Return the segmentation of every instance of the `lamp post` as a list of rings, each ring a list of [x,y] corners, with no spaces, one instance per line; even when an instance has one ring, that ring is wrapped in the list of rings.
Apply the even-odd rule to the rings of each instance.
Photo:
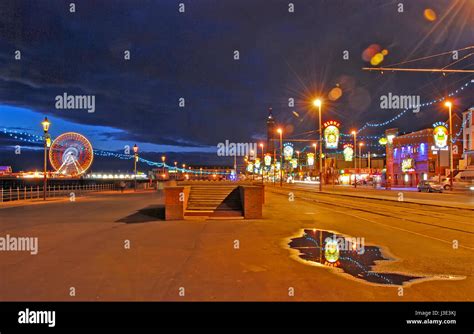
[[[296,151],[297,155],[297,163],[299,173],[301,171],[300,160],[300,151]]]
[[[453,187],[453,149],[452,136],[453,132],[452,123],[452,102],[448,101],[446,101],[444,106],[448,107],[449,113],[449,137],[448,135],[449,141],[450,163],[450,188],[452,191]]]
[[[313,143],[312,145],[314,148],[314,158],[316,158],[317,154],[317,143]],[[313,160],[313,166],[314,166],[313,168],[315,169],[315,163]]]
[[[354,176],[354,186],[356,189],[357,185],[357,158],[355,152],[356,154],[357,146],[357,138],[356,140],[357,133],[356,131],[352,131],[351,134],[353,135],[354,139],[354,171],[355,169]]]
[[[138,149],[139,149],[137,145],[136,144],[133,146],[134,158],[134,191],[136,191],[137,185],[137,171],[138,153]]]
[[[278,132],[280,137],[279,136],[280,142],[280,187],[282,187],[282,165],[283,155],[282,138],[282,129],[280,128],[278,128],[277,131]]]
[[[43,180],[43,200],[46,200],[46,196],[47,178],[47,153],[49,145],[50,138],[49,137],[48,131],[51,123],[49,121],[46,116],[41,124],[42,124],[43,129],[44,133],[44,166],[43,171],[44,175]]]
[[[313,100],[313,104],[317,107],[318,107],[319,115],[319,144],[320,142],[319,149],[319,191],[322,191],[322,128],[321,111],[322,101],[319,99]]]
[[[361,149],[364,144],[365,143],[361,142],[359,144],[359,170],[362,166],[361,162],[362,160]]]
[[[178,162],[176,160],[174,163],[175,169],[174,167],[175,173],[175,180],[179,179],[178,178],[178,173],[177,166]]]
[[[162,176],[164,180],[165,177],[165,165],[166,157],[163,155],[161,158],[163,165],[162,172]]]
[[[249,159],[251,162],[253,158],[254,163],[253,161],[252,168],[252,181],[255,180],[255,164],[256,158],[255,153],[252,149],[250,152],[250,156]]]
[[[262,151],[261,160],[262,176],[261,174],[262,180],[262,186],[264,183],[264,168],[265,164],[264,159],[264,145],[265,144],[261,143],[258,145],[260,146]]]

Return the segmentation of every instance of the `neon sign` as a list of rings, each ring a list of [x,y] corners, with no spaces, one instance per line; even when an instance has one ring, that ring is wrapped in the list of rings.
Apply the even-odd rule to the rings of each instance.
[[[438,148],[443,148],[447,146],[448,138],[448,133],[447,124],[443,122],[437,122],[433,124],[434,130],[433,129],[433,134],[435,145]]]
[[[314,164],[314,154],[312,153],[308,153],[307,156],[307,163],[309,166],[313,166]]]
[[[347,161],[352,161],[353,159],[354,150],[353,149],[353,145],[351,144],[344,144],[343,149],[344,160]]]
[[[290,143],[285,143],[284,147],[283,148],[283,154],[286,161],[287,159],[287,161],[292,159],[294,151],[293,145]]]
[[[272,158],[270,154],[267,154],[266,156],[265,154],[264,161],[265,166],[270,166],[271,164]]]
[[[338,145],[339,137],[339,128],[340,124],[336,121],[329,121],[324,123],[324,127],[325,127],[324,131],[325,147],[328,149],[337,149]]]
[[[410,158],[407,158],[402,160],[402,170],[403,172],[414,171],[415,169],[414,163],[414,159]]]

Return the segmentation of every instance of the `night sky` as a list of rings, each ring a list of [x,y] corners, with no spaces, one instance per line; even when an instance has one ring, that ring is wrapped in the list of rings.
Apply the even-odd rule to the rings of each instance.
[[[380,96],[385,94],[420,95],[422,104],[441,97],[474,78],[472,73],[447,74],[419,73],[369,73],[360,69],[371,64],[362,59],[362,52],[374,42],[389,52],[379,67],[474,45],[474,0],[459,0],[303,0],[286,1],[272,0],[185,0],[43,1],[1,0],[0,5],[0,128],[15,129],[41,135],[40,122],[46,114],[52,121],[51,133],[53,137],[67,131],[79,132],[89,138],[95,148],[122,151],[124,146],[137,143],[145,154],[158,161],[162,153],[183,162],[229,164],[229,159],[218,158],[215,153],[218,142],[254,142],[265,137],[267,110],[272,106],[276,120],[284,126],[286,137],[314,139],[315,134],[299,135],[314,130],[317,119],[310,101],[317,96],[324,96],[323,121],[333,119],[339,121],[343,132],[361,128],[367,122],[384,122],[401,111],[380,109]],[[418,114],[408,113],[386,127],[370,128],[361,131],[360,136],[382,134],[385,128],[397,127],[403,131],[419,130],[447,117],[445,108],[439,104],[421,109]],[[26,145],[0,134],[0,165],[11,165],[14,158],[16,168],[41,167],[41,150],[33,150],[19,157],[12,157],[14,144]],[[65,92],[72,95],[95,95],[96,111],[55,109],[55,97]],[[454,98],[454,107],[457,114],[474,104],[474,84]],[[453,62],[450,54],[408,64],[404,67],[441,68]],[[474,56],[450,66],[457,69],[473,69]],[[102,168],[119,168],[130,161],[101,161]],[[337,85],[342,91],[342,96],[334,102],[327,98],[329,91]],[[433,22],[423,15],[428,7],[437,14]],[[296,107],[288,107],[288,98],[295,98]],[[185,3],[185,13],[179,13],[179,3]],[[21,50],[21,60],[15,60],[15,50]],[[459,53],[459,59],[469,54],[473,49]],[[124,50],[130,50],[130,60],[124,59]],[[76,3],[75,13],[70,12],[70,2]],[[185,108],[179,106],[179,98],[185,98]],[[294,13],[288,11],[289,2],[294,3]],[[404,3],[403,13],[398,12],[398,3]],[[239,50],[240,59],[234,60],[234,50]],[[349,59],[343,59],[344,50],[349,51]]]

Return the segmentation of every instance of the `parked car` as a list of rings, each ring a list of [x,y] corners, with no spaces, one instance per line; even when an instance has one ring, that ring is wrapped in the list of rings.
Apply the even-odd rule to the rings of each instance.
[[[459,178],[455,177],[453,180],[453,186],[454,190],[469,190],[471,186],[474,186],[474,181],[472,180],[468,180],[463,178]],[[433,182],[442,184],[444,190],[451,190],[450,178],[442,176],[440,182],[438,177],[434,177],[430,180]]]
[[[421,181],[417,186],[419,192],[425,191],[426,192],[437,192],[442,193],[443,191],[443,186],[442,184],[431,181]]]

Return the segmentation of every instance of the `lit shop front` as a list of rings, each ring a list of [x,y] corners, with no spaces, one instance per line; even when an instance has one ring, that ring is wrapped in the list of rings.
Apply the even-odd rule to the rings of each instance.
[[[445,175],[449,170],[449,151],[447,143],[447,132],[445,123],[437,122],[430,128],[407,134],[393,137],[391,144],[387,145],[387,170],[391,179],[391,186],[416,187],[420,181],[430,179],[436,176]],[[453,145],[454,166],[456,166],[459,159],[458,148],[458,142]]]

